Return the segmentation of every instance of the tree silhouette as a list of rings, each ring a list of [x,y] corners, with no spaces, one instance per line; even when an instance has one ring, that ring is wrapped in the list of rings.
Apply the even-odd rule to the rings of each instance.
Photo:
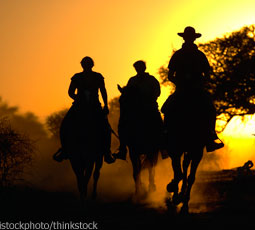
[[[4,187],[10,185],[16,181],[22,179],[22,175],[24,172],[25,167],[29,165],[32,161],[32,155],[35,149],[32,141],[25,135],[18,132],[12,128],[8,119],[6,118],[0,118],[0,187]]]
[[[205,87],[211,94],[216,107],[218,118],[225,120],[226,124],[230,121],[233,116],[237,115],[254,114],[255,112],[255,56],[255,25],[244,27],[238,31],[236,31],[222,37],[206,43],[198,45],[199,49],[204,52],[208,59],[212,68],[212,70],[209,81],[206,82]],[[169,84],[167,80],[167,75],[168,69],[161,67],[159,70],[160,77],[163,84]]]
[[[64,109],[49,115],[46,119],[46,125],[48,129],[52,135],[54,137],[58,139],[60,138],[59,135],[61,123],[68,110],[69,109]]]

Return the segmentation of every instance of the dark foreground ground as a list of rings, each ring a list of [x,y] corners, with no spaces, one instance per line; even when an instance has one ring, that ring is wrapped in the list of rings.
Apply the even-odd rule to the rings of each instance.
[[[215,229],[228,229],[231,227],[242,227],[242,229],[254,229],[255,225],[255,173],[253,172],[249,175],[238,176],[235,171],[227,170],[229,171],[207,172],[200,172],[199,177],[192,193],[194,197],[197,193],[202,194],[203,199],[199,201],[194,200],[190,204],[191,213],[184,216],[178,213],[178,209],[173,208],[171,205],[168,209],[160,207],[154,208],[145,203],[134,202],[132,198],[119,202],[87,201],[87,208],[81,208],[78,197],[72,193],[58,192],[50,192],[29,188],[18,188],[2,189],[0,195],[0,223],[6,222],[31,221],[37,222],[41,221],[48,222],[55,221],[64,222],[97,222],[97,229],[178,229],[196,227],[194,228]]]

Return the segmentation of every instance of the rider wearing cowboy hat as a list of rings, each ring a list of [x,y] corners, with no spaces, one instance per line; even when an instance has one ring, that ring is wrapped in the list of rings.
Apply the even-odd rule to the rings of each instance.
[[[162,108],[162,112],[165,113],[170,106],[175,103],[177,99],[182,92],[189,92],[191,93],[199,91],[202,92],[202,99],[205,105],[205,109],[208,110],[209,118],[210,122],[209,126],[210,128],[208,141],[206,145],[207,151],[211,152],[224,146],[223,142],[221,141],[219,139],[215,131],[216,111],[212,101],[209,94],[203,90],[204,84],[204,80],[209,78],[209,73],[211,69],[208,61],[204,53],[199,50],[197,46],[194,42],[197,38],[201,37],[201,33],[196,33],[195,29],[189,26],[181,33],[177,34],[184,39],[184,42],[181,49],[177,50],[173,55],[170,60],[168,67],[169,71],[168,75],[168,79],[176,85],[176,89],[175,93],[171,95],[165,103]],[[219,140],[218,142],[215,140]]]

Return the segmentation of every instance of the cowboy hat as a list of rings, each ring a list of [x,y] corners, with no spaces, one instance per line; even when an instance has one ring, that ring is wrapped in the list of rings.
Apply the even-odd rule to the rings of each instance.
[[[190,26],[189,26],[185,28],[183,33],[178,33],[178,35],[184,38],[198,38],[202,36],[200,33],[196,33],[194,28]]]

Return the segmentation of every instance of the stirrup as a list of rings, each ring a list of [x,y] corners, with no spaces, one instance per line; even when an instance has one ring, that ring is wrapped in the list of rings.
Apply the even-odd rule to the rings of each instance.
[[[57,152],[53,155],[53,159],[58,162],[62,162],[63,160],[67,159],[66,155],[64,154],[66,153],[64,153],[62,148],[59,148]]]

